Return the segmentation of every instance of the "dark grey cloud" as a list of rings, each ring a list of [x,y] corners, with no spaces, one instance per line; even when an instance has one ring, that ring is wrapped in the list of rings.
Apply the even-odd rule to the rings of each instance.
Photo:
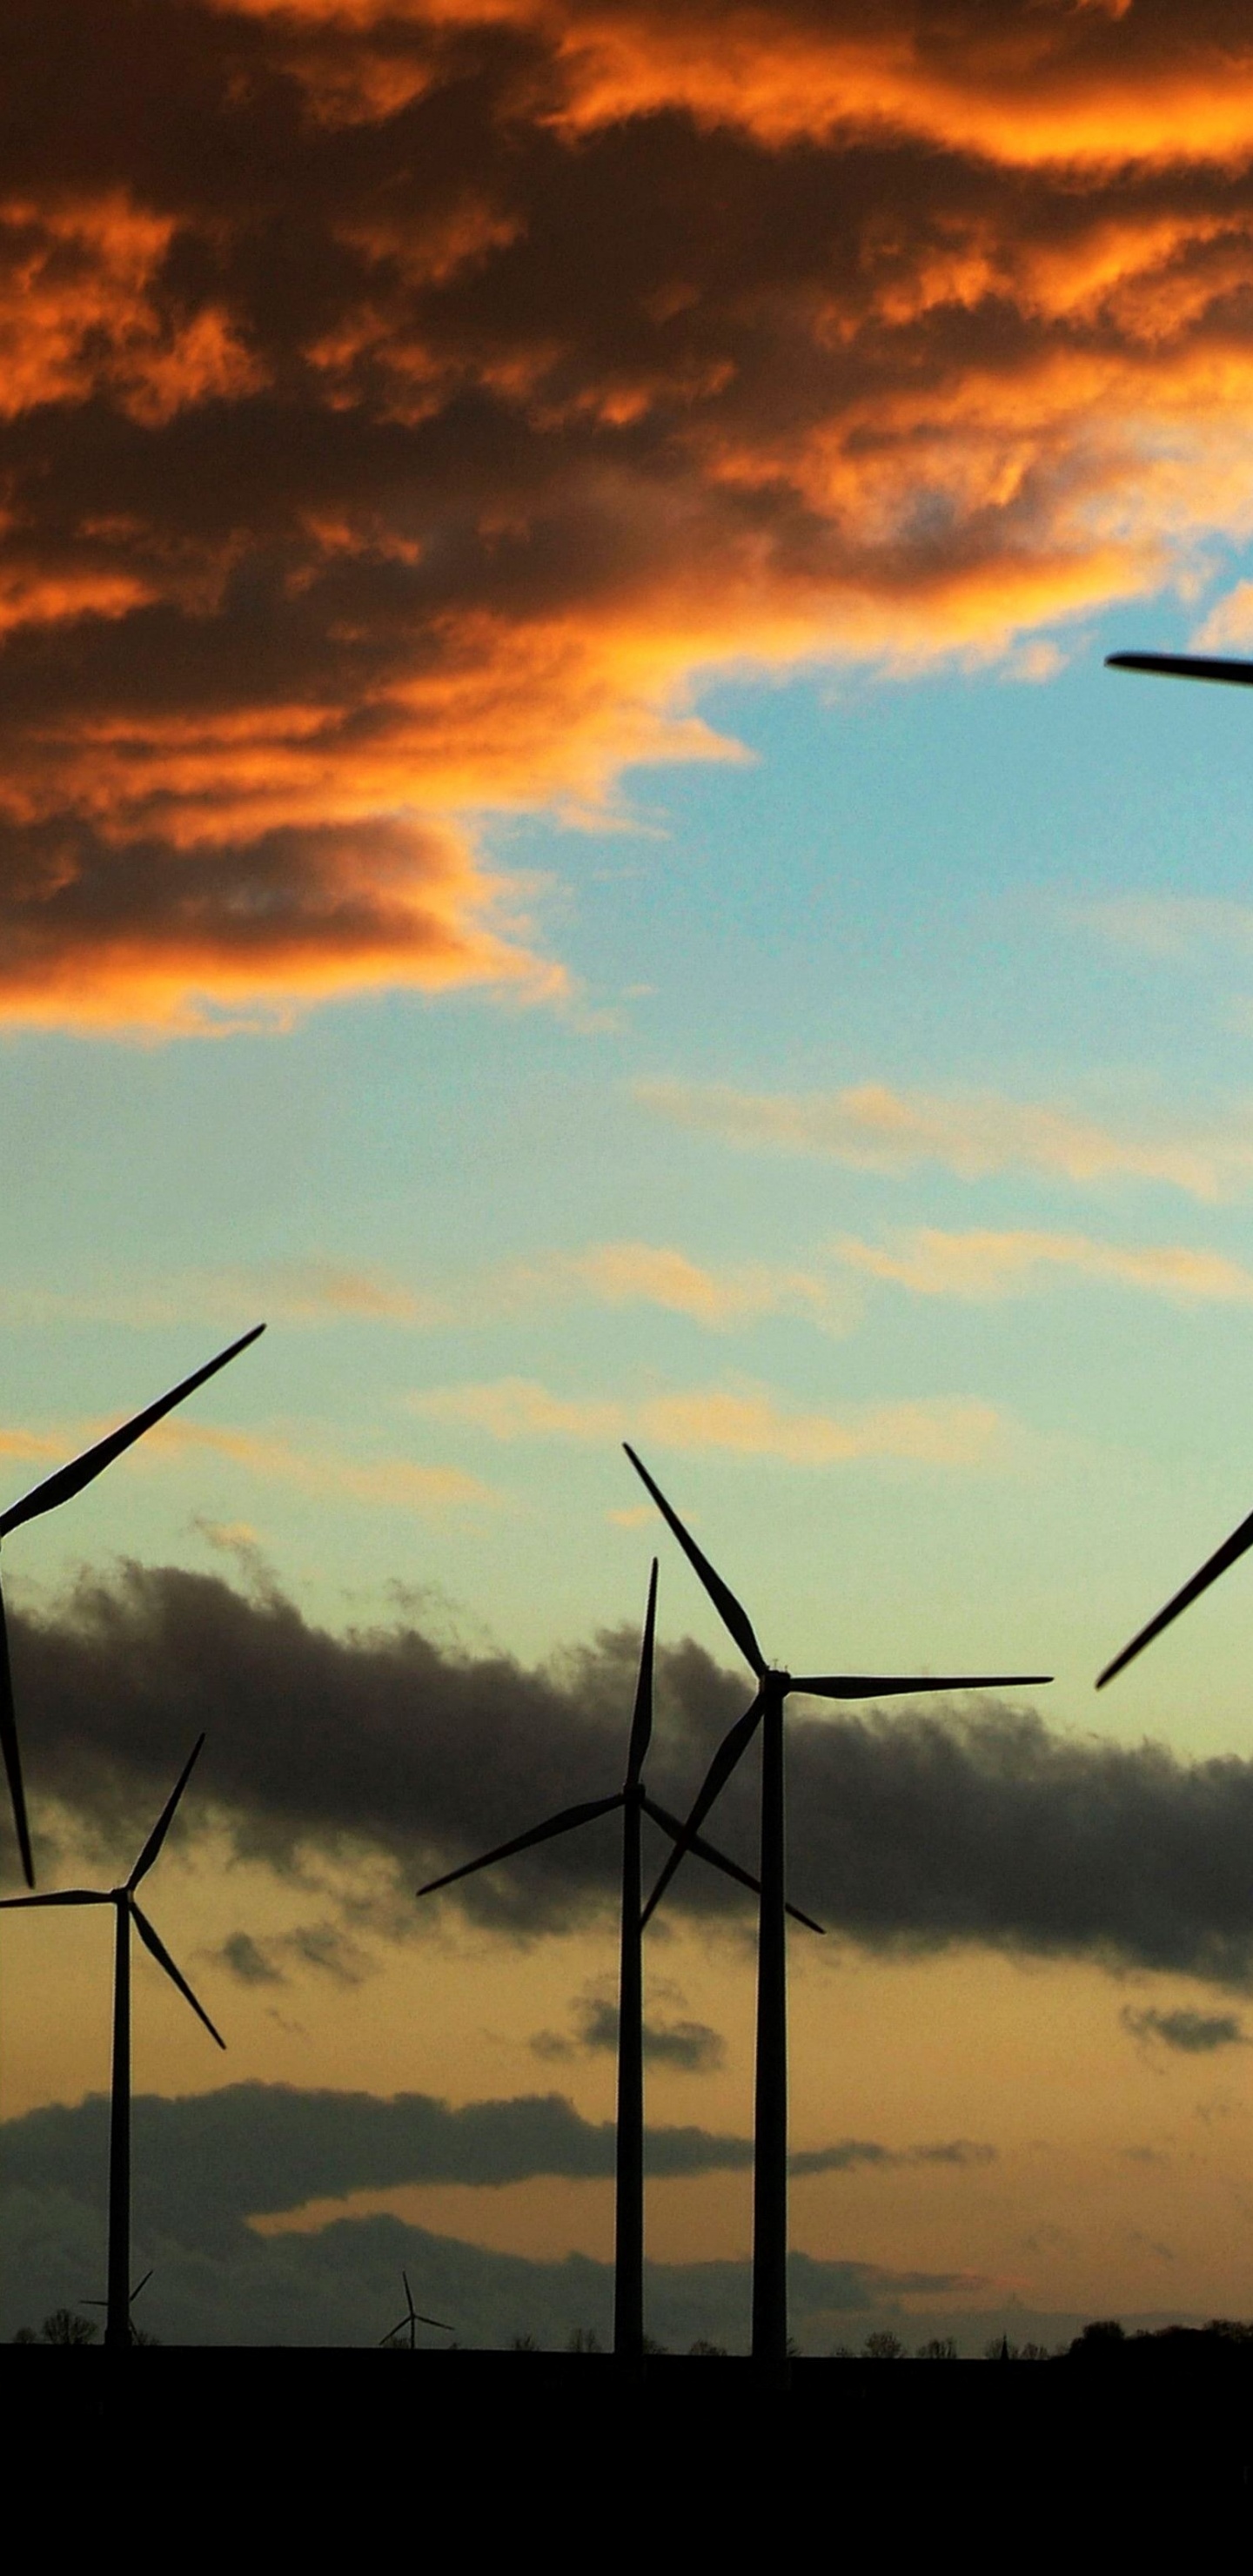
[[[548,2175],[583,2180],[613,2176],[615,2125],[587,2122],[559,2093],[476,2102],[455,2109],[436,2097],[411,2093],[389,2097],[246,2083],[179,2100],[144,2094],[134,2102],[133,2139],[137,2202],[150,2226],[198,2242],[218,2241],[257,2216],[292,2211],[305,2203],[409,2184],[453,2183],[492,2188]],[[94,2095],[76,2107],[42,2107],[0,2127],[0,2174],[9,2188],[63,2189],[79,2201],[103,2206],[107,2168],[107,2099]],[[648,2170],[658,2177],[743,2169],[752,2163],[751,2141],[694,2128],[652,2128],[647,2139]]]
[[[315,1627],[276,1591],[246,1597],[217,1576],[129,1565],[110,1577],[87,1577],[59,1608],[14,1619],[14,1659],[33,1789],[63,1799],[116,1856],[128,1856],[198,1728],[210,1736],[187,1815],[215,1813],[241,1853],[298,1875],[318,1851],[344,1864],[356,1853],[390,1857],[398,1875],[391,1933],[421,1926],[409,1889],[570,1801],[611,1791],[621,1778],[634,1678],[635,1632],[614,1632],[548,1666],[529,1670],[506,1655],[445,1650],[412,1623],[341,1638]],[[1028,1707],[987,1698],[789,1718],[792,1895],[849,1938],[886,1952],[968,1943],[1181,1972],[1239,1989],[1253,1985],[1253,1764],[1231,1755],[1190,1762],[1159,1746],[1057,1734]],[[505,1937],[525,1938],[610,1916],[616,1901],[617,1827],[613,1817],[468,1881],[447,1900]],[[659,1724],[649,1781],[667,1806],[682,1810],[716,1741],[744,1704],[744,1686],[689,1641],[659,1657]],[[744,1920],[739,1892],[713,1871],[689,1865],[674,1882],[672,1909],[699,1921]],[[751,1863],[755,1836],[755,1766],[748,1760],[715,1811],[723,1846]]]
[[[860,2168],[881,2169],[903,2166],[934,2165],[974,2168],[996,2160],[997,2149],[986,2143],[961,2139],[894,2150],[872,2141],[846,2140],[830,2146],[795,2152],[789,2162],[794,2177],[848,2171]]]
[[[717,2070],[725,2060],[725,2044],[720,2033],[708,2024],[682,2017],[665,2018],[646,2015],[643,2024],[643,2052],[647,2062],[669,2066],[686,2073],[702,2073]],[[591,1990],[573,2001],[570,2032],[540,2031],[529,2042],[533,2051],[542,2058],[557,2059],[618,2050],[619,2012],[613,1994]]]
[[[134,2202],[137,2253],[157,2266],[151,2324],[171,2341],[347,2344],[376,2340],[392,2319],[399,2266],[407,2263],[422,2303],[455,2324],[465,2343],[499,2344],[527,2330],[554,2344],[588,2323],[607,2341],[612,2304],[611,2267],[576,2257],[546,2265],[495,2254],[384,2218],[338,2220],[317,2231],[258,2234],[248,2220],[364,2189],[449,2180],[492,2187],[541,2175],[607,2179],[613,2172],[613,2124],[586,2123],[559,2095],[472,2104],[456,2110],[429,2096],[378,2097],[246,2084],[179,2100],[140,2094],[134,2102]],[[88,2298],[103,2275],[108,2104],[96,2095],[78,2105],[43,2108],[0,2126],[0,2179],[6,2259],[0,2290],[0,2339],[58,2306]],[[976,2293],[987,2284],[951,2270],[894,2272],[859,2260],[821,2262],[792,2257],[792,2297],[799,2326],[820,2333],[825,2320],[893,2308],[901,2297]],[[651,2329],[667,2341],[747,2340],[748,2265],[731,2262],[648,2268]],[[648,2168],[655,2177],[749,2167],[751,2142],[677,2127],[649,2133]]]
[[[1241,2023],[1234,2014],[1207,2015],[1186,2007],[1163,2012],[1152,2008],[1137,2010],[1126,2006],[1120,2016],[1123,2026],[1138,2040],[1158,2040],[1170,2049],[1189,2055],[1207,2055],[1227,2047],[1249,2045]]]

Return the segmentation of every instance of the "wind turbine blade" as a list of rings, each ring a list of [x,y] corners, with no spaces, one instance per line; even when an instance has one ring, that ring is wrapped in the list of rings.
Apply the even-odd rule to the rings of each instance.
[[[23,1781],[8,1649],[7,1626],[2,1597],[0,1593],[0,1737],[14,1823],[25,1880],[28,1887],[34,1888],[35,1878]]]
[[[132,1896],[130,1912],[141,1939],[153,1957],[162,1967],[197,2015],[220,2048],[225,2050],[226,2044],[137,1903]]]
[[[107,1904],[114,1901],[108,1892],[75,1890],[46,1894],[36,1894],[0,1901],[0,1910],[66,1905]]]
[[[567,1809],[542,1824],[423,1886],[415,1893],[420,1897],[439,1890],[465,1877],[517,1853],[586,1824],[622,1806],[624,1792],[617,1792],[613,1796]]]
[[[761,1718],[763,1699],[759,1692],[741,1718],[732,1727],[715,1754],[694,1804],[643,1911],[640,1928],[646,1927],[708,1811],[750,1744]]]
[[[1106,667],[1170,676],[1253,685],[1253,661],[1236,659],[1136,652],[1124,652],[1106,656]]]
[[[411,2320],[415,2315],[411,2287],[408,2280],[407,2273],[402,2266],[402,2280],[405,2290],[407,2302],[407,2314]]]
[[[382,2348],[392,2341],[394,2337],[411,2323],[410,2317],[407,2313],[391,2330],[380,2339],[379,2348]]]
[[[666,1500],[630,1445],[624,1443],[625,1452],[689,1560],[730,1634],[759,1680],[764,1677],[767,1666],[750,1621],[742,1606],[706,1558]]]
[[[655,1621],[658,1563],[654,1557],[651,1567],[627,1765],[627,1785],[632,1786],[639,1782],[651,1737],[653,1721],[653,1677]]]
[[[1101,1689],[1253,1545],[1253,1517],[1251,1513],[1188,1582],[1100,1674],[1095,1688]]]
[[[192,1750],[169,1799],[141,1852],[126,1883],[132,1893],[151,1868],[157,1858],[188,1780],[206,1739],[203,1731]]]
[[[130,2301],[132,2305],[153,2276],[153,2267],[150,2268],[130,2292]]]
[[[454,2328],[443,2321],[433,2319],[415,2311],[414,2316],[414,2321],[451,2333],[455,2332]]]
[[[789,1687],[791,1692],[839,1700],[875,1699],[883,1696],[1050,1683],[1053,1676],[1000,1674],[934,1677],[864,1676],[814,1676],[792,1677]]]
[[[697,1834],[690,1838],[688,1848],[696,1855],[754,1893],[760,1895],[760,1881],[748,1871]],[[642,1802],[645,1811],[675,1842],[682,1836],[683,1827],[680,1821],[646,1795]],[[785,1909],[791,1917],[820,1935],[825,1935],[825,1928],[789,1903]]]
[[[51,1475],[0,1516],[0,1538],[31,1519],[56,1508],[76,1495],[164,1416],[260,1336],[266,1327],[259,1324],[144,1410]]]

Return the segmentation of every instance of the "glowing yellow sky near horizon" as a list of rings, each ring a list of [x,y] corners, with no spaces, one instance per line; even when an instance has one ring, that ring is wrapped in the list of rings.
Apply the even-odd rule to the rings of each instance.
[[[1127,2031],[1122,2010],[1217,2009],[1212,1992],[1172,1977],[1112,1977],[1094,1966],[1029,1963],[972,1951],[891,1963],[845,1947],[820,1956],[811,1936],[793,1934],[791,1957],[792,2145],[801,2150],[852,2138],[900,2150],[961,2140],[996,2148],[993,2162],[919,2163],[794,2179],[791,2242],[815,2257],[969,2275],[969,2288],[905,2305],[986,2308],[1015,2298],[1033,2310],[1247,2313],[1253,2305],[1253,2196],[1248,2187],[1253,2091],[1247,2047],[1190,2057]],[[248,2080],[471,2100],[560,2091],[591,2121],[613,2119],[612,2056],[543,2058],[528,2045],[534,2032],[569,2029],[571,2002],[590,1985],[612,1987],[616,1948],[609,1932],[513,1947],[445,1922],[401,1949],[365,1941],[371,1970],[357,1986],[307,1970],[282,1987],[245,1988],[206,1955],[241,1914],[254,1929],[277,1930],[310,1910],[255,1866],[221,1879],[211,1848],[193,1846],[152,1881],[149,1911],[229,2040],[224,2062],[155,1967],[136,1957],[134,2087],[175,2095]],[[7,2113],[101,2089],[108,2083],[109,1918],[38,1914],[6,1924],[2,2065]],[[737,1933],[654,1939],[648,1954],[655,2006],[713,2025],[727,2041],[724,2066],[697,2076],[654,2067],[648,2077],[649,2120],[741,2136],[751,2131],[752,1965],[750,1944]],[[286,2217],[300,2226],[385,2208],[422,2227],[535,2258],[612,2255],[612,2183],[549,2178],[500,2187],[422,2185],[359,2193]],[[654,2260],[680,2262],[744,2256],[751,2242],[750,2175],[744,2170],[650,2184],[647,2235]]]

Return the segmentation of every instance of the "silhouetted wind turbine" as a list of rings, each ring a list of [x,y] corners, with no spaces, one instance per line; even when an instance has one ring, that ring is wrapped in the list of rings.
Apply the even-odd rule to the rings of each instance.
[[[1253,686],[1253,661],[1235,658],[1138,652],[1119,652],[1106,657],[1106,667],[1160,675]]]
[[[793,1692],[842,1701],[876,1699],[882,1696],[1043,1682],[1052,1677],[1017,1675],[934,1677],[794,1675],[768,1666],[745,1610],[703,1554],[632,1449],[624,1443],[628,1457],[683,1550],[728,1631],[756,1677],[758,1688],[749,1708],[724,1737],[644,1913],[646,1923],[687,1850],[696,1847],[696,1831],[760,1728],[762,1736],[761,1834],[755,2120],[752,2354],[756,2360],[782,2372],[787,2356],[787,2201],[788,2153],[784,1759],[783,1718],[785,1701]]]
[[[266,1327],[259,1324],[144,1410],[52,1474],[0,1516],[0,1542],[22,1524],[59,1507],[83,1489],[164,1416],[260,1336]],[[12,1687],[3,1599],[0,1593],[0,1739],[25,1881],[30,1888],[35,1884]]]
[[[128,2312],[153,2276],[153,2267],[150,2267],[130,2291],[128,2299]],[[79,2304],[107,2308],[107,2299],[90,2298],[84,2300]],[[128,2314],[128,2329],[130,2341],[134,2344],[138,2339],[134,2325]]]
[[[745,1887],[760,1894],[757,1880],[694,1832],[690,1833],[646,1792],[642,1773],[653,1725],[653,1676],[657,1567],[655,1558],[651,1568],[624,1787],[609,1797],[571,1807],[417,1891],[423,1897],[499,1861],[620,1809],[623,1817],[616,2151],[615,2354],[637,2361],[644,2352],[643,2281],[644,2245],[644,2108],[641,1887],[641,1827],[645,1814],[676,1842],[686,1834],[685,1846]],[[819,1934],[824,1928],[790,1905],[794,1918]]]
[[[206,1737],[200,1735],[161,1814],[125,1883],[108,1891],[80,1889],[0,1900],[0,1910],[101,1904],[115,1907],[115,1955],[109,2168],[106,2345],[129,2345],[130,2199],[130,1935],[132,1923],[145,1947],[184,1997],[222,2050],[226,2045],[138,1904],[136,1889],[156,1861]]]
[[[380,2341],[380,2348],[389,2344],[407,2328],[410,2351],[416,2349],[416,2328],[419,2323],[452,2334],[454,2329],[415,2310],[407,2272],[402,2269],[402,2277],[407,2303],[407,2313]]]
[[[1165,1606],[1102,1671],[1095,1687],[1101,1689],[1120,1672],[1218,1578],[1253,1546],[1253,1517],[1251,1513]]]

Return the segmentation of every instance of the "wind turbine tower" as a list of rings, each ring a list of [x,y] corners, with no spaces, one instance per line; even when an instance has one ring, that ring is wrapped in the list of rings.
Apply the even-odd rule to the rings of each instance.
[[[108,2241],[105,2345],[119,2347],[131,2345],[130,2313],[131,2050],[131,1928],[195,2012],[220,2049],[226,2045],[139,1905],[136,1891],[158,1857],[206,1737],[200,1735],[170,1797],[124,1884],[107,1891],[81,1889],[0,1900],[0,1910],[89,1905],[112,1905],[115,1910],[113,2033],[108,2194]]]
[[[786,2370],[788,2337],[787,2267],[788,2105],[784,1710],[789,1695],[799,1694],[841,1701],[873,1700],[886,1696],[1046,1682],[1047,1675],[908,1677],[877,1675],[795,1675],[768,1665],[746,1611],[703,1554],[634,1451],[626,1445],[627,1456],[688,1559],[727,1630],[755,1676],[757,1688],[749,1707],[724,1738],[644,1912],[647,1923],[714,1801],[761,1730],[760,1878],[756,2055],[752,2350],[754,2359],[777,2376]]]

